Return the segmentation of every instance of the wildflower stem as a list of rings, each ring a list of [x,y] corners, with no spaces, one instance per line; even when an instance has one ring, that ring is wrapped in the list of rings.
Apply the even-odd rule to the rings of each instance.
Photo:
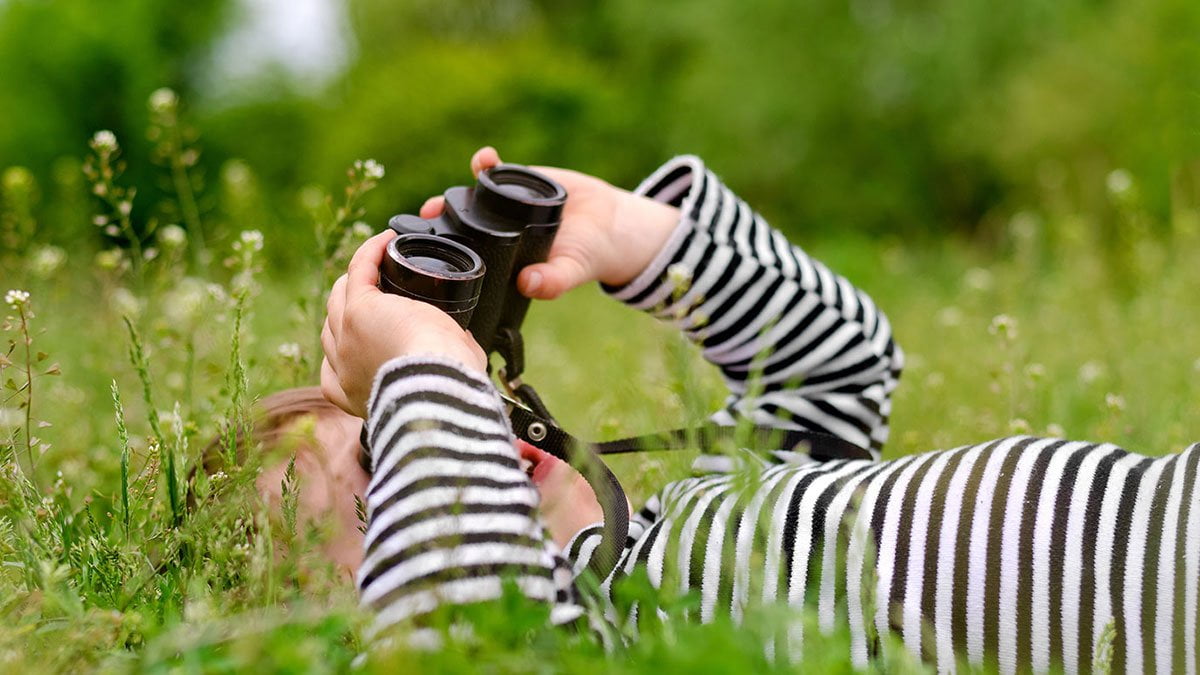
[[[140,290],[144,290],[143,253],[140,238],[134,230],[130,217],[122,213],[120,217],[121,229],[129,242],[132,253],[132,268],[134,273],[136,286]]]
[[[33,447],[32,424],[32,411],[34,391],[33,386],[33,361],[31,349],[32,339],[29,328],[28,317],[24,304],[20,304],[17,308],[21,324],[21,331],[25,353],[26,397],[24,409],[24,425],[26,446],[30,470],[30,478],[36,483],[35,473],[36,463]]]
[[[184,393],[187,409],[190,415],[194,409],[194,383],[195,361],[195,335],[189,332],[185,344],[185,370],[184,375],[185,389]]]
[[[197,204],[189,175],[181,153],[178,150],[171,155],[171,173],[182,216],[191,234],[194,263],[197,271],[204,269],[207,256],[204,234]],[[177,125],[173,125],[171,131],[176,137],[175,148],[182,148],[183,140]]]

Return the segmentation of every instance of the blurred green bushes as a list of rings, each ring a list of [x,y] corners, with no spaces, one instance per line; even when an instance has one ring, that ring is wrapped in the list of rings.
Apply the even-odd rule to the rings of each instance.
[[[146,98],[157,86],[170,85],[182,93],[193,123],[204,131],[208,218],[235,219],[214,209],[227,161],[256,188],[250,209],[266,234],[308,242],[300,191],[306,184],[333,184],[351,159],[373,156],[388,167],[388,178],[367,205],[375,224],[464,178],[465,159],[475,147],[491,142],[513,161],[569,165],[629,187],[671,153],[697,152],[781,227],[794,232],[924,235],[972,231],[1055,194],[1066,200],[1061,209],[1105,214],[1110,231],[1121,226],[1104,189],[1105,176],[1118,167],[1132,173],[1148,212],[1160,216],[1196,204],[1200,149],[1200,5],[1190,0],[1021,0],[1000,4],[979,0],[857,0],[847,3],[592,0],[477,2],[466,0],[362,0],[346,5],[356,42],[353,62],[342,78],[315,95],[273,79],[232,101],[191,96],[207,52],[236,13],[228,0],[181,4],[160,0],[110,2],[7,0],[0,9],[0,165],[28,165],[45,189],[42,210],[65,198],[63,156],[78,155],[93,129],[112,128],[123,141],[134,183],[147,186]],[[151,191],[140,198],[137,219],[164,218]]]

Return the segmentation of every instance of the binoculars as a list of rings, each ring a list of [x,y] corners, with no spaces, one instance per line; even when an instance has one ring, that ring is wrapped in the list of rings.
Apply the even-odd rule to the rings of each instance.
[[[444,213],[429,220],[405,214],[392,217],[387,225],[400,235],[390,241],[380,268],[380,288],[384,291],[428,303],[446,312],[475,338],[486,354],[498,353],[505,362],[498,378],[510,396],[503,395],[514,434],[575,465],[596,492],[605,516],[602,540],[588,565],[602,579],[617,563],[628,532],[627,502],[619,482],[591,447],[561,430],[534,389],[520,380],[524,365],[524,348],[520,328],[531,302],[516,289],[516,277],[526,265],[545,261],[560,224],[567,193],[562,185],[521,165],[501,164],[479,174],[475,186],[459,186],[446,189]],[[359,459],[370,472],[370,457],[364,450]],[[364,426],[363,449],[368,445]]]
[[[399,235],[389,243],[380,271],[380,289],[431,304],[446,312],[475,338],[486,354],[498,350],[503,355],[521,347],[509,343],[519,339],[519,329],[531,302],[516,289],[516,276],[525,266],[546,260],[560,221],[567,191],[558,183],[528,168],[513,164],[501,164],[479,174],[476,185],[452,187],[445,191],[445,211],[431,220],[405,214],[392,217],[387,225]]]

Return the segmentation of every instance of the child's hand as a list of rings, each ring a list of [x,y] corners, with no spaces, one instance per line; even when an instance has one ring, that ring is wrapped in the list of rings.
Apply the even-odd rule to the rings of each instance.
[[[615,187],[600,179],[578,172],[550,167],[530,166],[563,185],[568,194],[561,225],[551,249],[547,262],[530,265],[519,273],[518,288],[526,296],[543,299],[552,299],[575,287],[594,281],[617,285],[632,281],[650,262],[666,241],[680,218],[677,209]],[[471,170],[475,175],[502,162],[492,147],[485,147],[475,153],[471,161]],[[434,197],[427,201],[419,211],[422,218],[436,217],[444,209],[444,198]]]
[[[449,358],[481,372],[486,372],[486,356],[473,338],[445,313],[429,304],[382,292],[377,287],[380,265],[388,242],[397,235],[389,230],[371,238],[358,249],[350,262],[348,272],[335,282],[327,303],[327,315],[321,338],[325,356],[321,370],[321,388],[327,399],[349,414],[362,418],[367,416],[366,406],[376,372],[388,360],[402,356],[428,354]]]

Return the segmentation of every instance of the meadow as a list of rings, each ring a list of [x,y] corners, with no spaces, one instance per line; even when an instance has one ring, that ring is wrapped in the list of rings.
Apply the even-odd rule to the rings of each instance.
[[[207,446],[233,457],[231,439],[250,423],[254,401],[279,388],[315,383],[325,291],[355,246],[392,214],[363,207],[367,194],[388,180],[386,168],[370,160],[351,163],[343,183],[303,192],[309,237],[271,239],[240,208],[254,184],[253,169],[243,164],[222,171],[216,218],[201,219],[192,194],[193,148],[179,132],[174,93],[162,89],[150,99],[163,160],[158,171],[175,185],[175,206],[188,228],[166,224],[136,233],[130,217],[140,205],[123,171],[120,139],[102,130],[81,150],[85,196],[55,212],[103,230],[112,246],[62,245],[47,236],[62,223],[40,222],[32,204],[46,187],[20,167],[3,171],[3,307],[0,416],[0,670],[15,672],[98,670],[117,672],[345,672],[365,649],[353,585],[310,553],[325,533],[295,522],[296,481],[284,479],[282,513],[270,516],[252,485],[263,464],[288,459],[254,452],[210,476],[197,468]],[[1082,191],[1096,198],[1081,202],[1062,181],[1044,180],[1038,201],[979,234],[923,238],[848,233],[793,239],[874,296],[890,318],[907,363],[895,401],[887,458],[1017,433],[1104,440],[1150,455],[1178,451],[1200,436],[1200,331],[1195,302],[1200,284],[1200,190],[1180,175],[1167,217],[1144,207],[1136,179],[1117,168]],[[598,288],[582,288],[555,302],[536,303],[527,321],[528,375],[568,430],[601,441],[699,421],[724,397],[720,378],[677,333],[604,297]],[[741,626],[665,624],[628,649],[608,656],[592,638],[546,629],[543,611],[510,597],[475,617],[475,632],[447,632],[452,649],[381,654],[360,665],[367,670],[660,672],[664,670],[761,671],[791,667],[765,658],[761,640],[801,616],[766,606]],[[688,475],[689,453],[620,456],[612,462],[636,505],[669,480]],[[848,671],[844,634],[806,642],[804,667],[823,672]],[[920,669],[889,644],[888,671]],[[682,597],[667,607],[686,608],[695,598]]]
[[[231,442],[251,423],[256,400],[282,388],[316,383],[324,295],[357,243],[446,186],[467,181],[466,160],[482,143],[496,144],[506,160],[573,167],[629,188],[674,153],[696,153],[789,238],[870,293],[887,314],[906,357],[884,456],[893,457],[1021,433],[1107,441],[1155,456],[1200,440],[1200,267],[1200,4],[1192,0],[949,0],[798,3],[787,0],[604,0],[320,0],[285,2],[233,0],[0,0],[0,672],[702,672],[849,671],[846,631],[808,639],[799,665],[767,659],[762,644],[808,615],[770,606],[749,611],[743,626],[666,621],[610,655],[592,637],[547,628],[545,611],[509,597],[474,614],[472,631],[442,631],[443,649],[367,653],[354,585],[312,554],[328,531],[296,520],[297,481],[285,474],[280,507],[272,516],[253,486],[263,467],[288,464],[288,451],[235,453]],[[568,431],[588,440],[617,438],[700,421],[724,399],[719,374],[677,333],[587,287],[534,306],[526,322],[528,376]],[[636,505],[668,481],[689,475],[691,452],[617,456],[611,463]],[[878,671],[920,671],[894,642],[885,642]],[[656,597],[670,615],[684,614],[696,597]],[[621,603],[648,597],[645,583],[621,589]],[[328,13],[303,24],[294,8],[320,6]],[[226,460],[219,472],[199,470],[206,451]]]

